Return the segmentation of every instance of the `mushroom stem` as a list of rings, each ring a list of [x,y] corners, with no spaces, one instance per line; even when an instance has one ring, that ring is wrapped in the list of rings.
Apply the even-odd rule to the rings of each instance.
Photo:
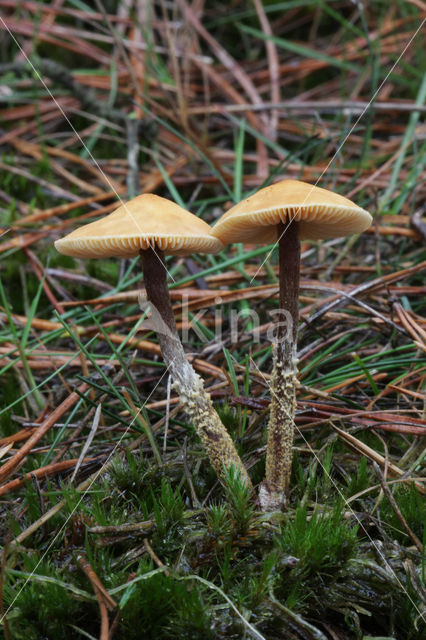
[[[279,254],[280,313],[285,315],[278,321],[276,339],[273,345],[273,373],[271,381],[271,397],[266,460],[266,477],[260,488],[259,497],[262,508],[267,512],[286,505],[289,493],[292,457],[292,447],[294,435],[294,419],[296,407],[297,360],[297,334],[299,315],[298,303],[300,268],[300,243],[298,223],[294,220],[287,224],[279,223],[277,227]]]
[[[204,388],[203,382],[187,359],[177,331],[167,283],[166,270],[163,252],[159,249],[149,248],[140,251],[143,267],[145,286],[148,299],[152,306],[151,310],[164,360],[170,372],[184,410],[196,429],[212,465],[220,479],[224,478],[224,473],[232,467],[239,471],[241,479],[247,486],[251,487],[251,481],[230,437],[214,408],[210,396]]]

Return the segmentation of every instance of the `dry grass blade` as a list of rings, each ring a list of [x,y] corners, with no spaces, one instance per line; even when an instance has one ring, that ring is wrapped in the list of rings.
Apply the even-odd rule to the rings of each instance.
[[[88,436],[83,447],[72,475],[70,482],[73,482],[84,459],[98,428],[101,415],[102,406],[103,405],[99,404],[95,412],[91,428]]]
[[[360,454],[383,467],[386,467],[390,474],[401,477],[405,474],[399,467],[390,462],[376,451],[353,436],[341,429],[331,422],[332,427],[345,442]],[[413,483],[419,492],[424,495],[426,492],[425,488],[418,482]]]
[[[421,542],[418,538],[413,532],[408,525],[406,520],[402,514],[395,500],[379,466],[376,462],[373,461],[373,466],[380,480],[381,485],[383,490],[393,509],[398,519],[405,530],[421,554],[423,551],[423,546]]]

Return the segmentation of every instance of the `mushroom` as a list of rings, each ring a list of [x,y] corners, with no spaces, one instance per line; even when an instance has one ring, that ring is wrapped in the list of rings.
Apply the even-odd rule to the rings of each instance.
[[[211,463],[219,477],[223,479],[224,473],[232,467],[239,472],[244,483],[251,487],[250,480],[231,438],[215,410],[209,394],[205,391],[203,382],[188,361],[178,335],[167,284],[167,271],[163,254],[185,255],[195,251],[203,253],[218,253],[223,247],[222,243],[212,235],[210,225],[173,202],[153,194],[144,194],[134,198],[107,216],[77,229],[65,237],[54,242],[56,249],[66,255],[83,258],[134,257],[140,254],[142,260],[146,293],[151,306],[152,314],[164,360],[168,368],[184,409],[201,439]]]
[[[343,196],[298,180],[285,180],[260,190],[231,208],[218,220],[213,228],[213,234],[225,244],[233,242],[246,243],[279,243],[279,288],[280,312],[285,314],[285,322],[279,322],[273,346],[273,373],[271,383],[271,396],[266,459],[266,476],[260,488],[259,497],[263,509],[267,511],[285,506],[289,493],[296,400],[297,370],[297,331],[299,318],[298,299],[300,272],[300,238],[313,240],[343,236],[364,231],[370,226],[372,219],[370,214]]]

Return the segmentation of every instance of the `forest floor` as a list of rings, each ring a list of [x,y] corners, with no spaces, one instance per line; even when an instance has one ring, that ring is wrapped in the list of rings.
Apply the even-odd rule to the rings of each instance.
[[[426,225],[426,144],[425,3],[420,0],[240,2],[131,2],[63,0],[50,2],[0,0],[0,221],[0,487],[1,501],[0,632],[6,640],[58,639],[285,638],[292,640],[424,639],[426,615],[425,517]],[[144,276],[138,259],[80,260],[58,254],[52,243],[73,229],[115,209],[120,201],[148,191],[167,197],[211,223],[236,202],[264,186],[291,177],[339,192],[373,214],[373,226],[361,235],[302,244],[296,426],[290,498],[286,511],[262,514],[255,497],[231,474],[224,485],[218,482],[193,427],[184,416],[139,301]],[[186,351],[197,358],[197,367],[257,489],[264,475],[271,369],[270,314],[278,305],[277,248],[253,245],[229,245],[219,255],[167,259],[171,297]]]

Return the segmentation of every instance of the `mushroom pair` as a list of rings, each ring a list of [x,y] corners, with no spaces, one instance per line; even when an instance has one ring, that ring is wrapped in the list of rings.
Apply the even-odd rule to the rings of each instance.
[[[266,477],[260,488],[259,497],[262,508],[268,512],[286,505],[289,491],[296,403],[298,303],[300,260],[300,238],[311,239],[333,238],[361,232],[369,227],[372,220],[369,213],[342,196],[297,180],[286,180],[260,190],[233,207],[219,219],[212,229],[203,221],[174,203],[150,193],[138,196],[106,217],[82,227],[54,243],[58,251],[67,255],[84,258],[141,256],[148,300],[162,319],[164,328],[157,332],[162,352],[185,410],[201,439],[211,463],[220,478],[232,467],[239,470],[242,480],[251,488],[251,482],[228,433],[218,416],[200,378],[188,361],[178,336],[167,285],[164,253],[183,255],[193,252],[216,253],[229,243],[279,243],[279,263],[280,311],[284,313],[286,322],[279,322],[273,349],[273,368],[266,462]]]
[[[160,317],[161,323],[157,333],[164,360],[168,368],[186,414],[193,424],[202,442],[211,463],[219,477],[223,479],[224,473],[232,468],[239,471],[242,481],[251,488],[251,482],[231,438],[215,410],[209,394],[205,391],[203,382],[188,361],[177,332],[167,282],[167,273],[164,254],[185,255],[193,252],[216,253],[223,249],[223,244],[213,235],[208,224],[169,200],[152,194],[143,194],[131,200],[106,217],[81,227],[55,243],[56,250],[66,255],[83,258],[135,257],[139,254],[142,260],[145,286],[147,297],[154,311],[153,320]]]
[[[299,317],[298,303],[300,262],[300,238],[312,240],[344,236],[364,231],[370,226],[372,219],[369,213],[344,197],[324,189],[296,180],[285,180],[262,189],[233,207],[220,218],[213,228],[213,233],[222,243],[277,243],[279,247],[279,290],[280,312],[284,314],[286,320],[277,324],[276,337],[273,346],[273,371],[270,388],[271,394],[266,461],[266,475],[259,492],[260,505],[266,512],[285,506],[288,499],[290,481],[296,400],[297,370],[297,333]]]

